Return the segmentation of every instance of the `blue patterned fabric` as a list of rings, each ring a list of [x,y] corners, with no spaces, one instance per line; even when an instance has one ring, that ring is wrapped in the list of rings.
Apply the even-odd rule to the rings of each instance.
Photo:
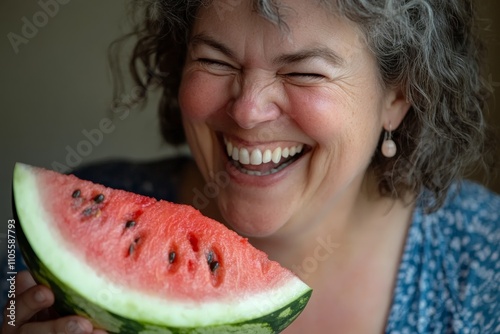
[[[386,328],[387,334],[453,334],[481,334],[500,333],[500,196],[494,194],[483,187],[471,182],[466,182],[452,188],[444,205],[434,213],[426,214],[421,200],[417,206],[413,215],[413,221],[409,229],[404,252],[402,256],[391,308]],[[109,186],[174,201],[179,184],[176,175],[182,172],[189,160],[183,158],[149,164],[136,164],[124,162],[113,162],[80,169],[75,174],[80,177]],[[2,279],[2,288],[1,303],[5,305],[7,293],[6,279]],[[5,274],[7,271],[5,262],[2,267]],[[18,271],[24,267],[18,262]]]
[[[397,334],[429,333],[442,334],[448,333],[473,334],[500,333],[500,197],[474,183],[464,182],[458,192],[455,186],[449,193],[447,201],[441,209],[431,214],[425,214],[421,205],[414,211],[413,222],[408,233],[405,249],[400,266],[392,307],[388,321],[386,333]]]

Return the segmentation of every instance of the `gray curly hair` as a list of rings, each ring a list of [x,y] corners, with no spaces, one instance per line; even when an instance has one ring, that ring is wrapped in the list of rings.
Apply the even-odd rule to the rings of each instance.
[[[481,74],[484,47],[478,36],[478,22],[472,0],[317,0],[329,10],[335,11],[357,24],[363,33],[365,41],[377,59],[382,80],[387,87],[400,87],[412,106],[399,128],[393,134],[393,138],[398,144],[400,153],[396,158],[386,159],[378,149],[373,156],[371,167],[378,179],[380,193],[385,196],[402,197],[409,192],[416,194],[426,188],[433,196],[428,205],[430,211],[441,206],[452,183],[462,178],[473,167],[487,167],[486,157],[491,150],[487,147],[490,135],[484,119],[486,104],[491,88]],[[132,0],[132,10],[138,20],[132,35],[137,38],[130,63],[131,74],[141,89],[138,100],[145,100],[149,89],[155,85],[161,85],[162,97],[159,110],[162,135],[169,143],[177,145],[185,142],[177,99],[182,70],[191,28],[199,7],[222,2],[230,6],[244,0],[183,0]],[[286,18],[283,14],[282,6],[278,0],[252,0],[257,13],[279,26],[286,27]]]

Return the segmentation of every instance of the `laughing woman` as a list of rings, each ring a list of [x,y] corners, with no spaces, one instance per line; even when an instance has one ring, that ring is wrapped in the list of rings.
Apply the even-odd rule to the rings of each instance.
[[[250,239],[252,243],[298,275],[315,290],[309,305],[284,333],[500,333],[500,197],[463,178],[476,165],[486,167],[490,136],[483,117],[489,88],[480,73],[482,48],[476,34],[477,24],[471,0],[345,1],[311,1],[295,0],[187,1],[151,0],[134,2],[134,12],[143,15],[134,35],[138,38],[131,64],[134,76],[145,94],[158,82],[162,91],[160,110],[162,134],[173,145],[188,143],[193,159],[171,159],[151,165],[120,164],[120,173],[144,171],[156,186],[151,195],[194,205],[191,189],[200,188],[222,175],[227,181],[218,191],[218,195],[199,209]],[[47,288],[26,283],[19,297],[18,312],[28,333],[62,332],[71,319],[91,328],[86,319],[75,317],[28,323],[30,316],[49,306],[54,297]],[[91,167],[95,181],[140,192],[140,188],[126,188],[124,178],[109,166]],[[45,302],[36,303],[37,292],[45,296]],[[91,179],[89,170],[81,170],[79,175]],[[4,333],[23,332],[9,328]]]

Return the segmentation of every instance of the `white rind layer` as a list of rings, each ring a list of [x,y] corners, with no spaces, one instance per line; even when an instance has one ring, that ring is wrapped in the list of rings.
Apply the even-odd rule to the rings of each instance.
[[[49,270],[65,284],[90,302],[106,310],[128,318],[143,322],[171,327],[193,327],[237,323],[259,318],[275,311],[295,300],[311,289],[297,277],[290,277],[281,287],[258,294],[253,294],[246,296],[238,296],[238,300],[226,300],[218,302],[188,303],[162,299],[129,289],[125,290],[121,287],[108,281],[102,274],[97,272],[77,255],[72,252],[72,246],[68,245],[57,229],[52,227],[50,216],[43,207],[39,191],[33,191],[38,188],[35,174],[32,167],[18,163],[15,168],[14,175],[14,194],[18,216],[24,233],[34,252]]]

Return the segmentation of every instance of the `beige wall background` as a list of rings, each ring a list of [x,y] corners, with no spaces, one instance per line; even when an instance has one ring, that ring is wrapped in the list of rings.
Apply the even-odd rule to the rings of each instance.
[[[137,159],[152,159],[172,152],[159,138],[154,98],[143,111],[133,110],[125,117],[123,113],[116,115],[111,124],[103,124],[103,119],[110,115],[110,103],[112,99],[111,79],[107,62],[107,48],[112,41],[127,32],[127,24],[124,0],[56,0],[43,0],[42,3],[58,3],[58,8],[52,6],[45,9],[38,1],[1,0],[0,5],[0,143],[1,147],[0,164],[0,256],[4,256],[7,220],[12,218],[11,205],[11,177],[14,163],[18,161],[49,168],[56,162],[67,166],[68,148],[76,151],[83,140],[87,140],[84,130],[90,133],[102,126],[107,130],[100,142],[94,136],[95,145],[79,148],[88,155],[80,155],[81,161],[72,156],[70,162],[77,165],[103,159],[110,159],[114,157],[129,157]]]
[[[86,139],[84,132],[99,128],[109,109],[112,91],[106,52],[108,45],[127,30],[124,0],[57,0],[58,6],[43,8],[42,3],[55,3],[54,0],[33,1],[1,0],[0,5],[0,141],[1,148],[0,169],[0,249],[4,249],[7,219],[12,218],[10,198],[12,168],[16,161],[52,168],[54,162],[67,165],[68,148],[76,150],[81,141]],[[162,144],[159,136],[155,110],[156,101],[154,98],[144,111],[133,111],[126,117],[113,119],[111,125],[104,126],[109,130],[99,143],[90,148],[80,147],[88,152],[77,164],[115,157],[129,157],[139,159],[148,159],[172,153],[171,149]],[[500,126],[500,63],[500,0],[481,1],[482,15],[491,20],[487,40],[491,49],[489,77],[495,89],[496,101],[492,101],[492,119]],[[489,186],[500,193],[500,176],[496,176]]]

